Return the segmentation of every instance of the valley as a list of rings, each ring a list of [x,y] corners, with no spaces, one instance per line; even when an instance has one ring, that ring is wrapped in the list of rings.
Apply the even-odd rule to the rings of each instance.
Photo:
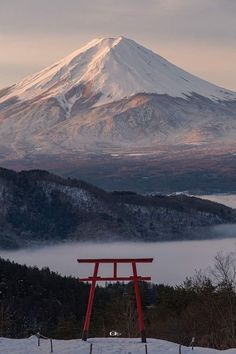
[[[102,147],[95,152],[91,151],[86,152],[80,151],[64,154],[32,154],[27,157],[19,159],[13,156],[10,160],[5,158],[0,160],[3,167],[17,170],[44,169],[64,177],[77,178],[88,182],[108,191],[119,190],[128,190],[140,193],[164,193],[187,192],[191,194],[233,193],[236,189],[236,144],[227,145],[227,146],[217,144],[211,145],[206,144],[200,145],[187,145],[170,146],[162,145],[158,147],[136,149],[130,149],[122,150],[117,147],[112,149]]]

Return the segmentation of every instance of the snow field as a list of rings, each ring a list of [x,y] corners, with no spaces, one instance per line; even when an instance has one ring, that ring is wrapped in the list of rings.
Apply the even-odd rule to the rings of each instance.
[[[80,340],[53,340],[53,353],[58,354],[90,354],[90,343],[93,344],[92,354],[145,354],[145,344],[141,343],[139,338],[132,339],[128,338],[97,338],[93,339],[89,339],[87,343]],[[34,335],[32,337],[24,339],[14,339],[0,338],[0,354],[43,354],[50,353],[50,341],[41,339],[41,344],[38,348],[37,339]],[[149,354],[179,354],[179,346],[178,344],[156,339],[148,339],[147,348]],[[236,349],[232,349],[223,351],[219,351],[214,349],[204,348],[194,348],[193,352],[191,348],[186,347],[182,347],[182,354],[217,354],[221,353],[230,354],[236,354]]]

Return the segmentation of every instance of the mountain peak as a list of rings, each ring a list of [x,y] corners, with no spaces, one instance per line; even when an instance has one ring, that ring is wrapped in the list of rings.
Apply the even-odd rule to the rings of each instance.
[[[161,95],[168,95],[174,97],[181,97],[185,99],[193,94],[197,94],[215,101],[220,100],[229,100],[236,99],[236,93],[213,85],[188,73],[172,64],[157,54],[133,41],[123,36],[115,37],[95,38],[88,43],[65,58],[53,65],[34,75],[28,77],[12,87],[10,91],[0,99],[0,103],[14,96],[23,101],[39,97],[54,97],[60,100],[65,98],[68,92],[72,91],[78,92],[77,88],[82,85],[85,87],[89,85],[90,91],[100,96],[99,101],[95,103],[100,105],[114,101],[140,93],[153,93]],[[73,103],[77,98],[77,92],[73,98]]]
[[[132,40],[123,36],[118,36],[116,37],[100,37],[94,38],[85,45],[87,45],[91,44],[92,45],[96,43],[103,43],[101,42],[111,45],[114,43],[118,43],[122,41],[130,41]]]
[[[94,48],[98,51],[105,50],[104,54],[108,53],[111,49],[118,45],[122,43],[126,43],[128,46],[131,42],[135,43],[135,42],[125,37],[121,36],[117,37],[107,37],[95,38],[90,41],[86,44],[80,48],[76,50],[65,58],[60,61],[60,62],[69,61],[73,59],[73,58],[90,50]]]
[[[96,38],[68,56],[38,73],[30,76],[15,85],[0,92],[0,157],[8,154],[10,159],[27,154],[57,154],[81,151],[107,151],[109,145],[120,148],[150,146],[158,144],[195,144],[226,139],[234,142],[236,129],[235,116],[236,93],[219,87],[190,74],[174,65],[159,55],[130,39],[121,37]]]

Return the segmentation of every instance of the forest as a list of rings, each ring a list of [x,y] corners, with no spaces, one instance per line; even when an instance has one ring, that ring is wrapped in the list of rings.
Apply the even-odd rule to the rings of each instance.
[[[215,259],[215,265],[207,273],[197,272],[194,277],[186,279],[183,284],[177,286],[149,284],[145,282],[140,283],[147,336],[150,337],[163,339],[187,345],[191,342],[192,337],[195,337],[196,345],[221,349],[236,347],[236,286],[235,257],[234,253],[228,255],[218,254]],[[20,265],[0,258],[0,337],[22,338],[38,332],[49,337],[68,339],[81,337],[83,320],[85,313],[89,288],[88,284],[80,283],[78,279],[70,277],[63,277],[51,271],[47,268],[41,269]],[[139,336],[136,319],[136,312],[133,285],[120,283],[113,284],[108,283],[103,286],[97,287],[90,331],[90,336],[108,336],[111,330],[119,331],[123,337],[134,337]]]
[[[133,192],[124,192],[120,191],[108,192],[80,180],[59,177],[46,171],[37,170],[17,172],[0,168],[0,248],[10,249],[23,248],[40,245],[61,243],[65,241],[92,241],[96,240],[111,241],[123,240],[130,241],[160,241],[189,239],[207,239],[216,237],[213,226],[236,223],[236,212],[231,208],[217,203],[186,195],[140,195]]]

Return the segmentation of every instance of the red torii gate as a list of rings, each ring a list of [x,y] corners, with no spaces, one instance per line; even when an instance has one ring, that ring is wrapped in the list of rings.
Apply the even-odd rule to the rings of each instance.
[[[91,281],[91,284],[89,296],[87,308],[86,315],[83,328],[82,340],[86,341],[88,337],[89,328],[94,297],[96,285],[96,282],[101,281],[133,281],[136,299],[138,318],[140,333],[141,338],[142,342],[146,343],[146,338],[142,308],[140,291],[139,286],[139,281],[148,281],[152,278],[148,276],[139,276],[137,273],[137,263],[152,263],[153,258],[120,258],[114,259],[106,258],[104,259],[78,259],[77,261],[80,263],[94,263],[94,267],[93,276],[86,278],[79,278],[79,281],[84,282]],[[117,263],[128,263],[132,265],[133,275],[129,276],[118,276],[117,271]],[[113,264],[113,277],[104,277],[98,276],[99,264]]]

